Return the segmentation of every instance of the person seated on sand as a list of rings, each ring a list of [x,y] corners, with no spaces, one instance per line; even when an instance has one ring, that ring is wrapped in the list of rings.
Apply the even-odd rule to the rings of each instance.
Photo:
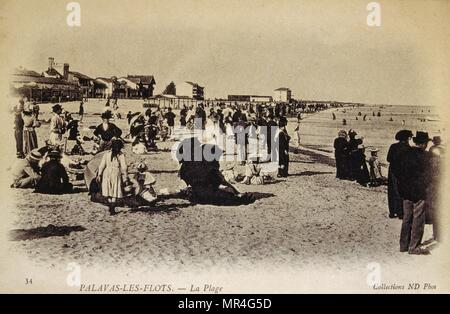
[[[369,186],[374,186],[372,187],[383,185],[387,185],[387,178],[382,175],[382,172],[381,165],[378,158],[378,149],[371,149],[370,152],[371,155],[368,160],[370,171],[369,170],[370,178]]]
[[[75,119],[68,123],[67,128],[69,135],[67,139],[68,143],[71,143],[71,147],[70,152],[71,155],[84,155],[88,154],[85,150],[82,145],[84,142],[79,131],[79,121]]]
[[[49,194],[59,194],[70,193],[73,187],[69,180],[66,170],[60,161],[61,159],[61,153],[57,150],[51,150],[47,155],[49,161],[45,162],[42,167],[41,171],[42,175],[40,179],[37,183],[35,190],[36,193]]]
[[[11,184],[11,188],[19,188],[23,189],[30,188],[34,188],[41,177],[41,170],[38,163],[42,160],[43,156],[38,149],[34,149],[23,159],[19,159],[14,162],[10,169],[13,179],[13,183]]]
[[[132,149],[133,153],[140,155],[147,154],[148,152],[146,143],[145,139],[145,135],[144,132],[140,132],[142,133],[137,136],[132,144]]]
[[[153,202],[157,200],[157,195],[153,187],[156,182],[156,180],[153,176],[148,170],[146,163],[141,162],[137,167],[137,172],[132,176],[131,180],[130,180],[134,187],[134,193],[136,197],[137,202],[144,205],[145,204],[149,205],[153,203]]]
[[[179,172],[180,177],[190,188],[189,198],[191,202],[202,204],[225,205],[239,205],[252,203],[256,200],[251,193],[241,193],[230,183],[226,180],[220,170],[220,166],[218,161],[222,153],[218,145],[208,144],[201,145],[198,139],[191,138],[181,142],[177,152],[177,157],[181,164]],[[191,156],[182,156],[183,152],[185,148],[192,153],[200,150],[201,160],[197,160]],[[192,147],[185,147],[189,145]]]
[[[245,174],[244,178],[241,182],[242,184],[253,185],[264,185],[265,183],[265,178],[262,173],[262,167],[256,161],[248,160],[246,165],[245,168]]]
[[[121,129],[114,124],[110,122],[112,115],[110,111],[107,111],[101,114],[102,123],[95,128],[94,134],[100,141],[98,152],[104,151],[105,150],[109,150],[111,147],[113,137],[114,138],[120,138],[122,134]]]

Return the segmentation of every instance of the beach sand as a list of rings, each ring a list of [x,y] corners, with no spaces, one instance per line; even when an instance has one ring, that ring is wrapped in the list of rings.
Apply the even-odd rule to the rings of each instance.
[[[277,179],[274,183],[262,186],[235,185],[241,192],[257,192],[259,198],[254,204],[232,207],[189,204],[186,200],[174,199],[163,200],[150,210],[143,211],[120,208],[117,216],[110,216],[106,207],[90,202],[87,192],[81,183],[78,193],[58,196],[35,194],[28,190],[9,190],[17,202],[12,211],[13,223],[9,230],[12,238],[9,249],[11,255],[25,256],[33,264],[46,269],[59,269],[74,261],[86,267],[109,269],[131,268],[152,271],[167,269],[174,272],[219,270],[234,272],[239,270],[246,271],[262,267],[268,272],[285,267],[304,271],[326,269],[354,268],[364,271],[368,263],[373,262],[414,270],[419,262],[421,267],[438,268],[439,246],[431,256],[413,256],[399,252],[400,219],[388,219],[387,187],[363,187],[354,182],[336,180],[331,143],[336,136],[343,116],[348,117],[346,129],[353,128],[366,138],[366,144],[381,148],[380,159],[384,160],[388,146],[394,142],[393,136],[402,126],[395,113],[406,116],[405,108],[393,107],[381,109],[383,115],[379,119],[370,115],[371,121],[353,121],[358,111],[370,113],[376,108],[346,108],[346,113],[333,109],[313,115],[301,122],[302,142],[309,149],[301,148],[299,154],[291,153],[290,176],[286,179]],[[144,160],[157,180],[156,189],[175,188],[180,184],[177,175],[178,164],[170,158],[169,151],[140,156],[133,155],[127,146],[126,153],[128,164]],[[91,114],[100,112],[104,101],[90,100],[85,106],[84,127],[100,124],[100,116]],[[408,114],[406,126],[414,131],[419,127],[433,134],[440,128],[435,122],[419,122],[414,114]],[[129,107],[143,112],[139,102],[122,104],[119,99],[120,110],[126,113]],[[43,125],[37,133],[41,144],[48,135],[48,125]],[[41,105],[44,119],[49,117],[49,106]],[[78,103],[62,106],[76,113]],[[33,238],[33,228],[47,228],[37,233],[37,238]],[[331,110],[337,111],[337,121],[331,121]],[[126,119],[116,122],[125,131]],[[173,142],[158,144],[162,148],[170,148]],[[432,236],[427,225],[424,241]],[[289,131],[295,127],[294,119],[289,120]],[[387,121],[392,114],[394,122]],[[28,239],[19,241],[21,235]]]

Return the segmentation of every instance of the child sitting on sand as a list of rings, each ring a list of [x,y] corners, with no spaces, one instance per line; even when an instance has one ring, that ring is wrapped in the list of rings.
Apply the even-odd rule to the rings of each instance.
[[[155,201],[157,198],[156,192],[154,190],[153,186],[156,182],[156,180],[153,176],[149,171],[145,163],[141,162],[137,167],[137,172],[132,176],[131,181],[135,189],[134,193],[139,200],[143,203],[147,203],[149,204]]]
[[[371,149],[370,151],[371,155],[368,160],[369,165],[370,169],[370,181],[369,186],[374,186],[372,187],[383,185],[387,185],[387,178],[382,175],[381,165],[380,165],[378,157],[378,149]]]
[[[265,184],[265,179],[262,172],[262,168],[258,163],[251,161],[253,160],[248,160],[245,169],[245,176],[241,183],[249,185],[261,185]]]

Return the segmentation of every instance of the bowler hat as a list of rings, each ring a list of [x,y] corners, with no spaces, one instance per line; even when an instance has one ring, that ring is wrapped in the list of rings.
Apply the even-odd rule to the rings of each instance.
[[[419,144],[425,144],[429,142],[430,140],[429,136],[427,132],[417,131],[416,134],[415,138],[414,136],[413,139],[414,143]]]
[[[403,141],[408,140],[408,138],[414,137],[412,131],[408,130],[402,130],[398,132],[397,132],[395,136],[395,139],[399,141]]]

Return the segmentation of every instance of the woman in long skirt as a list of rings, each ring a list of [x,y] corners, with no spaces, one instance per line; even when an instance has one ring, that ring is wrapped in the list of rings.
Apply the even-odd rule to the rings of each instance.
[[[23,134],[24,154],[26,155],[34,149],[38,147],[38,141],[37,136],[35,131],[35,127],[39,127],[39,123],[34,116],[31,111],[24,111],[23,114],[24,125]]]
[[[97,181],[101,183],[101,187],[102,195],[108,199],[109,207],[109,211],[111,215],[116,215],[115,209],[117,200],[123,198],[123,187],[128,180],[126,160],[124,155],[122,152],[123,144],[121,140],[113,140],[111,144],[111,150],[104,154],[98,170]]]

